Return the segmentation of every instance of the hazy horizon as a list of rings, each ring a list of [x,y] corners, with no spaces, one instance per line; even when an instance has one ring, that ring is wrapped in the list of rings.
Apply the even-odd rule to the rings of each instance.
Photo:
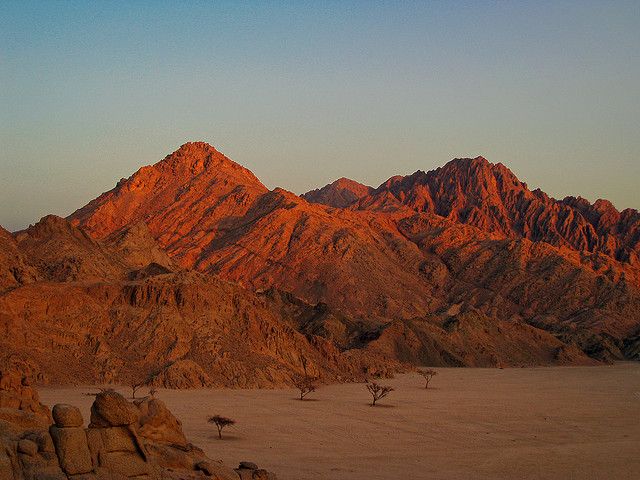
[[[0,19],[0,143],[0,225],[12,231],[23,228],[49,213],[66,216],[144,165],[155,163],[187,141],[204,140],[252,171],[270,188],[279,186],[301,194],[344,176],[375,187],[393,175],[432,170],[457,157],[485,156],[491,163],[503,163],[532,189],[540,188],[553,197],[582,196],[592,202],[605,197],[619,209],[640,208],[637,186],[640,179],[640,56],[639,2],[542,2],[532,5],[501,3],[376,3],[361,2],[279,5],[220,3],[213,6],[188,1],[178,6],[162,2],[128,4],[71,2],[55,3],[17,2],[4,5]]]

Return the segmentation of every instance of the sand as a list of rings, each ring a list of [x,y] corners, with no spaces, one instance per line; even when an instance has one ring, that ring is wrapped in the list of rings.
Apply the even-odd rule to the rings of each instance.
[[[294,390],[231,390],[159,391],[158,395],[182,422],[187,437],[213,458],[234,466],[241,460],[248,460],[277,473],[280,480],[339,479],[640,479],[640,364],[623,363],[611,366],[510,369],[440,369],[428,390],[424,390],[421,378],[412,373],[382,382],[397,389],[377,407],[370,407],[368,393],[363,384],[324,386],[305,401],[296,400]],[[86,421],[92,399],[84,393],[97,390],[93,387],[41,388],[42,401],[50,405],[62,402],[81,405]],[[213,426],[206,423],[206,416],[217,413],[234,418],[239,423],[227,430],[221,442]]]

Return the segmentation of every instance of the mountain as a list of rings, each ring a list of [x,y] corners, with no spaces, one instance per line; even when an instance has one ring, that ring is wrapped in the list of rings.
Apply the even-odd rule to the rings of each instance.
[[[580,252],[602,253],[616,260],[633,265],[637,264],[640,254],[640,213],[632,208],[619,212],[607,200],[599,200],[592,204],[581,198],[569,197],[559,201],[551,198],[540,190],[531,191],[503,164],[492,164],[482,157],[471,159],[456,159],[433,171],[427,172],[418,171],[406,177],[393,177],[379,187],[371,194],[360,198],[355,208],[378,211],[407,207],[417,212],[430,212],[457,222],[475,226],[485,231],[506,238],[525,238],[536,242],[540,241]]]
[[[374,190],[373,188],[343,177],[324,187],[306,193],[300,196],[311,203],[316,203],[323,204],[339,208],[344,208],[353,204],[362,198],[372,193]]]
[[[493,165],[483,158],[454,160],[434,171],[393,177],[374,190],[344,180],[301,197],[282,189],[268,190],[249,172],[204,143],[191,143],[154,165],[142,169],[72,215],[70,221],[98,239],[114,235],[133,222],[144,221],[159,244],[181,268],[212,274],[257,291],[274,287],[289,292],[309,305],[322,303],[360,323],[354,335],[395,336],[386,345],[397,345],[384,353],[389,358],[457,365],[580,362],[587,356],[599,360],[633,358],[640,329],[640,268],[637,261],[638,243],[637,211],[618,212],[603,200],[592,205],[578,199],[554,200],[538,190],[532,192],[501,164]],[[523,342],[517,344],[513,328],[517,328]],[[341,209],[347,198],[354,202]]]
[[[73,225],[80,225],[95,238],[103,238],[141,221],[147,225],[150,232],[174,259],[182,265],[189,266],[193,264],[199,251],[204,247],[235,218],[244,216],[252,204],[268,190],[250,171],[232,161],[209,145],[201,142],[186,143],[175,152],[153,166],[142,167],[128,179],[121,180],[116,186],[70,216]]]
[[[636,260],[638,244],[637,211],[618,212],[604,200],[592,205],[581,199],[553,200],[538,190],[532,192],[507,169],[480,158],[455,160],[432,172],[393,177],[376,189],[343,180],[303,197],[279,188],[268,190],[253,174],[203,142],[188,143],[155,165],[144,167],[67,218],[49,216],[19,233],[0,232],[0,349],[5,357],[20,362],[39,379],[56,383],[131,383],[143,378],[168,387],[226,386],[259,387],[288,384],[305,371],[326,381],[353,381],[387,374],[414,365],[469,366],[577,365],[640,358],[640,268]]]
[[[172,271],[173,263],[149,235],[146,226],[138,223],[102,240],[94,239],[61,217],[47,216],[35,225],[13,235],[0,230],[2,245],[2,279],[8,279],[0,293],[0,364],[16,363],[41,381],[55,383],[130,383],[145,380],[167,387],[186,388],[206,386],[259,387],[288,384],[306,371],[327,381],[361,380],[372,372],[382,375],[402,367],[400,362],[377,355],[368,348],[374,338],[359,343],[357,347],[339,346],[329,338],[297,331],[298,318],[311,319],[315,307],[285,295],[276,297],[251,292],[217,277],[190,271]],[[291,302],[295,302],[295,314],[283,314],[292,311]]]

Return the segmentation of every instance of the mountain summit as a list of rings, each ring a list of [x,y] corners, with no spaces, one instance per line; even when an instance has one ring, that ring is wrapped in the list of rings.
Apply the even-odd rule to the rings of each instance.
[[[328,205],[339,208],[344,208],[350,206],[360,199],[372,193],[374,189],[370,187],[349,179],[343,177],[320,189],[313,190],[302,195],[302,198],[310,202]]]
[[[251,205],[268,190],[249,170],[232,161],[206,142],[185,143],[177,150],[154,165],[142,167],[128,179],[123,179],[112,189],[72,214],[69,219],[73,224],[81,227],[97,238],[103,238],[131,224],[142,221],[146,223],[150,231],[169,252],[180,260],[188,249],[193,247],[194,238],[203,243],[221,227],[220,223],[226,219],[245,215]],[[185,259],[188,264],[193,259]]]

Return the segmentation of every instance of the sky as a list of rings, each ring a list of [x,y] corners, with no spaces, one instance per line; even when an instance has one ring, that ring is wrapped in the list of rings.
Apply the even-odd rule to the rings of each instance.
[[[376,187],[392,175],[435,169],[453,158],[483,156],[492,162],[505,164],[532,189],[538,187],[558,199],[568,195],[610,199],[619,209],[640,207],[640,2],[593,1],[349,2],[204,2],[0,1],[0,225],[14,232],[50,213],[66,216],[142,166],[155,163],[187,141],[204,140],[255,173],[270,189],[279,186],[300,194],[344,176]]]

